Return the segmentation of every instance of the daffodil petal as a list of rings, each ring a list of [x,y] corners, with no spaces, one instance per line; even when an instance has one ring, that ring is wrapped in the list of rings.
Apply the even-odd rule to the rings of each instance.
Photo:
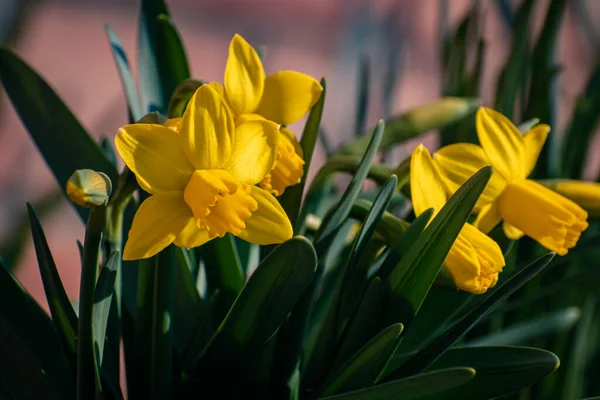
[[[532,172],[534,168],[540,153],[550,131],[550,126],[544,124],[540,124],[535,126],[523,136],[525,149],[524,158],[525,178]]]
[[[223,168],[229,172],[235,177],[241,181],[251,185],[258,184],[272,168],[276,158],[279,135],[278,125],[271,121],[263,120],[247,121],[236,128],[230,158]]]
[[[219,169],[228,161],[232,145],[232,136],[234,132],[234,122],[231,112],[224,99],[209,85],[202,85],[195,93],[190,100],[182,118],[180,129],[180,134],[183,141],[183,148],[189,160],[195,169]]]
[[[256,187],[252,187],[251,196],[258,202],[258,208],[254,211],[250,217],[244,220],[246,227],[238,236],[243,239],[249,242],[261,245],[274,244],[283,242],[291,238],[293,234],[293,230],[288,217],[283,209],[275,197],[263,189]]]
[[[135,215],[124,250],[123,260],[133,260],[147,258],[156,254],[173,242],[193,217],[192,211],[183,200],[183,193],[178,191],[160,193],[150,197],[141,204]]]
[[[184,227],[179,233],[175,239],[174,244],[180,247],[185,248],[191,248],[198,247],[207,242],[211,240],[208,231],[205,229],[199,229],[196,221],[194,218],[190,218]]]
[[[280,133],[288,139],[292,144],[293,145],[296,152],[303,160],[304,157],[303,150],[295,135],[289,128],[285,127],[281,127],[280,129]]]
[[[508,238],[513,240],[517,240],[524,236],[524,232],[520,230],[514,226],[510,224],[505,221],[503,224],[503,230],[505,234]]]
[[[323,89],[319,82],[313,78],[305,74],[294,71],[280,71],[267,77],[264,84],[264,92],[259,107],[259,113],[268,119],[284,125],[292,124],[304,116],[312,107],[320,97]]]
[[[265,77],[263,65],[257,53],[251,45],[244,39],[240,35],[236,34],[233,38],[230,44],[228,58],[225,71],[224,82],[227,96],[235,114],[248,113],[254,112],[258,106],[263,93]]]
[[[502,218],[498,210],[497,201],[482,208],[480,212],[477,215],[476,220],[472,223],[476,227],[482,232],[487,234],[501,222]]]
[[[186,157],[181,145],[180,138],[177,132],[161,125],[145,124],[132,124],[119,129],[115,142],[116,148],[127,166],[134,172],[138,182],[143,189],[153,194],[184,189],[190,176],[193,171],[193,167]]]
[[[480,169],[490,164],[483,148],[477,145],[465,143],[458,143],[443,147],[436,152],[433,156],[434,162],[438,165],[442,178],[444,184],[449,195],[453,194],[455,191]],[[484,206],[495,200],[502,192],[507,183],[503,177],[498,173],[494,171],[489,181],[479,199],[475,208],[476,212]]]
[[[482,107],[477,111],[476,120],[476,126],[479,140],[483,148],[493,167],[505,178],[509,181],[525,177],[524,160],[525,148],[523,138],[516,126],[507,118],[503,115],[489,108]]]
[[[428,149],[422,144],[416,147],[411,156],[410,179],[412,205],[417,216],[426,210],[433,207],[435,213],[439,212],[447,200],[446,193],[441,181],[439,174]]]

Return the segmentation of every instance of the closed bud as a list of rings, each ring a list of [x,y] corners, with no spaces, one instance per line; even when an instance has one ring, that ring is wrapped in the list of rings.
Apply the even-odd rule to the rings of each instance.
[[[112,189],[112,185],[110,179],[106,174],[88,169],[81,169],[74,172],[67,182],[66,189],[67,194],[72,202],[80,206],[88,208],[106,205],[110,196]]]

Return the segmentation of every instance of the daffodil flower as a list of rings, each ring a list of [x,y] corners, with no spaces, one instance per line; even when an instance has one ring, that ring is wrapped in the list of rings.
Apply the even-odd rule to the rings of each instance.
[[[302,150],[294,134],[285,126],[296,122],[308,112],[319,98],[323,90],[318,81],[308,75],[293,71],[280,71],[266,77],[262,62],[254,48],[237,33],[231,41],[224,77],[224,87],[217,83],[209,83],[226,101],[232,109],[236,126],[249,120],[270,120],[282,125],[275,163],[260,183],[261,187],[277,196],[281,195],[287,187],[297,184],[302,179],[304,163]]]
[[[572,201],[534,181],[527,179],[534,167],[542,147],[550,130],[549,126],[541,124],[535,126],[523,135],[509,119],[494,110],[482,107],[477,112],[476,125],[480,146],[462,143],[446,146],[435,153],[434,158],[450,191],[454,190],[476,171],[486,165],[493,165],[494,173],[481,198],[480,210],[475,224],[484,232],[488,232],[503,220],[503,229],[508,238],[517,239],[526,234],[547,248],[563,256],[577,243],[582,231],[588,227],[586,211]]]
[[[261,245],[279,243],[292,237],[292,227],[286,214],[273,195],[254,185],[262,181],[275,162],[279,134],[277,124],[266,120],[246,122],[235,127],[230,109],[214,89],[204,84],[192,97],[181,119],[168,120],[164,125],[146,124],[132,124],[119,129],[115,142],[117,150],[129,168],[134,172],[141,187],[151,194],[140,206],[135,216],[124,251],[124,259],[130,260],[151,257],[172,243],[185,248],[197,247],[216,237],[231,233],[247,241]]]
[[[476,294],[483,293],[497,283],[499,273],[505,265],[504,257],[497,243],[472,225],[467,223],[463,227],[447,256],[444,262],[444,268],[451,276],[459,289]],[[448,199],[447,192],[441,179],[438,167],[432,158],[430,152],[421,144],[412,152],[410,171],[411,196],[414,210],[417,216],[429,208],[433,208],[435,213],[439,212]]]

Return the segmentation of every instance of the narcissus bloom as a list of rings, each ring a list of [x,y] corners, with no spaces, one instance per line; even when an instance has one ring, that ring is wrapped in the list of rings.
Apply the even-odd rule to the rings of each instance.
[[[504,219],[503,228],[507,237],[515,240],[526,234],[549,249],[555,251],[560,255],[564,255],[577,243],[582,231],[588,227],[587,212],[572,201],[527,178],[532,171],[551,127],[543,124],[536,125],[523,136],[516,127],[508,118],[493,110],[481,107],[477,112],[476,121],[477,132],[481,146],[461,143],[447,146],[439,150],[434,157],[442,173],[449,188],[453,190],[476,171],[486,165],[493,165],[494,173],[481,198],[482,208],[475,223],[484,232],[488,232]]]
[[[465,224],[447,256],[444,263],[444,268],[452,277],[457,287],[462,290],[477,294],[483,293],[497,283],[499,273],[505,265],[504,257],[497,243],[469,223]],[[439,212],[448,199],[447,192],[444,187],[437,167],[428,150],[421,144],[412,152],[410,174],[411,195],[414,211],[417,216],[429,208],[434,208],[434,213]]]
[[[308,112],[319,98],[323,90],[318,81],[308,75],[293,71],[280,71],[266,77],[262,62],[254,48],[240,36],[236,34],[231,41],[224,77],[224,87],[217,83],[210,84],[227,101],[233,112],[236,126],[249,120],[266,119],[282,125],[275,163],[272,169],[260,183],[261,187],[279,197],[287,187],[299,183],[303,173],[304,160],[301,148],[294,134],[285,126],[296,122]]]
[[[276,123],[266,120],[246,122],[235,127],[230,109],[210,85],[202,85],[192,97],[182,118],[167,121],[165,125],[143,124],[127,125],[119,130],[115,141],[117,150],[129,168],[134,172],[141,187],[152,195],[140,205],[135,216],[124,251],[124,259],[130,260],[151,257],[172,243],[185,248],[197,247],[216,237],[231,233],[247,241],[258,244],[272,244],[288,240],[292,235],[292,227],[286,214],[273,195],[254,185],[262,181],[275,162],[279,134]]]

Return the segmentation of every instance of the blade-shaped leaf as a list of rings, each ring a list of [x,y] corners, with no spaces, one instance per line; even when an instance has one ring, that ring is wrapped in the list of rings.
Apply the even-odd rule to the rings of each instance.
[[[181,82],[176,88],[170,100],[168,110],[168,117],[171,118],[181,117],[189,101],[198,88],[208,82],[192,78],[188,78]]]
[[[471,368],[463,367],[436,371],[418,375],[363,389],[338,395],[322,398],[320,400],[388,400],[392,399],[413,400],[424,400],[429,399],[433,395],[464,384],[473,378],[476,374],[475,370]]]
[[[463,399],[469,400],[499,398],[518,391],[532,385],[558,368],[559,360],[554,354],[544,350],[524,347],[500,346],[489,346],[485,347],[459,348],[450,349],[427,369],[431,371],[467,365],[477,371],[475,377],[464,385],[444,392],[432,397],[432,399],[439,400]]]
[[[141,109],[137,88],[130,66],[126,53],[117,34],[111,26],[107,25],[105,28],[111,49],[112,54],[118,70],[119,76],[132,120],[132,121],[136,121],[143,116]]]
[[[503,284],[498,287],[458,322],[416,354],[408,359],[401,367],[388,376],[388,379],[392,379],[411,375],[419,372],[426,368],[448,349],[453,344],[468,331],[479,321],[500,301],[509,296],[536,275],[551,261],[555,254],[553,253],[548,253],[522,269]],[[391,367],[388,371],[392,371]]]
[[[76,382],[73,368],[70,365],[52,322],[39,306],[19,284],[13,276],[0,263],[0,291],[4,299],[0,304],[0,317],[5,325],[11,329],[28,350],[32,358],[44,372],[45,377],[49,380],[54,390],[63,398],[74,399],[76,392]],[[15,365],[10,364],[6,367],[15,368]],[[4,356],[6,362],[12,359]],[[9,344],[3,340],[2,343]]]
[[[76,169],[90,169],[107,174],[112,181],[117,182],[118,174],[116,169],[105,156],[102,151],[76,118],[53,90],[41,77],[9,49],[0,48],[0,80],[21,120],[53,173],[62,190],[66,190],[66,182]],[[85,222],[88,213],[87,209],[77,207],[80,216]]]
[[[29,214],[30,223],[33,240],[43,285],[46,296],[56,330],[72,366],[76,366],[76,356],[78,319],[74,309],[66,293],[59,274],[40,222],[32,207],[28,202],[27,207]]]
[[[447,254],[470,214],[491,175],[491,167],[484,167],[476,173],[456,191],[424,231],[417,239],[413,246],[387,278],[385,282],[390,294],[388,302],[388,321],[403,321],[407,325],[418,311],[425,297],[443,264]]]
[[[394,324],[383,330],[365,345],[332,376],[327,381],[320,392],[320,396],[331,396],[341,392],[354,390],[374,384],[379,374],[385,366],[396,347],[403,328],[402,324]]]

